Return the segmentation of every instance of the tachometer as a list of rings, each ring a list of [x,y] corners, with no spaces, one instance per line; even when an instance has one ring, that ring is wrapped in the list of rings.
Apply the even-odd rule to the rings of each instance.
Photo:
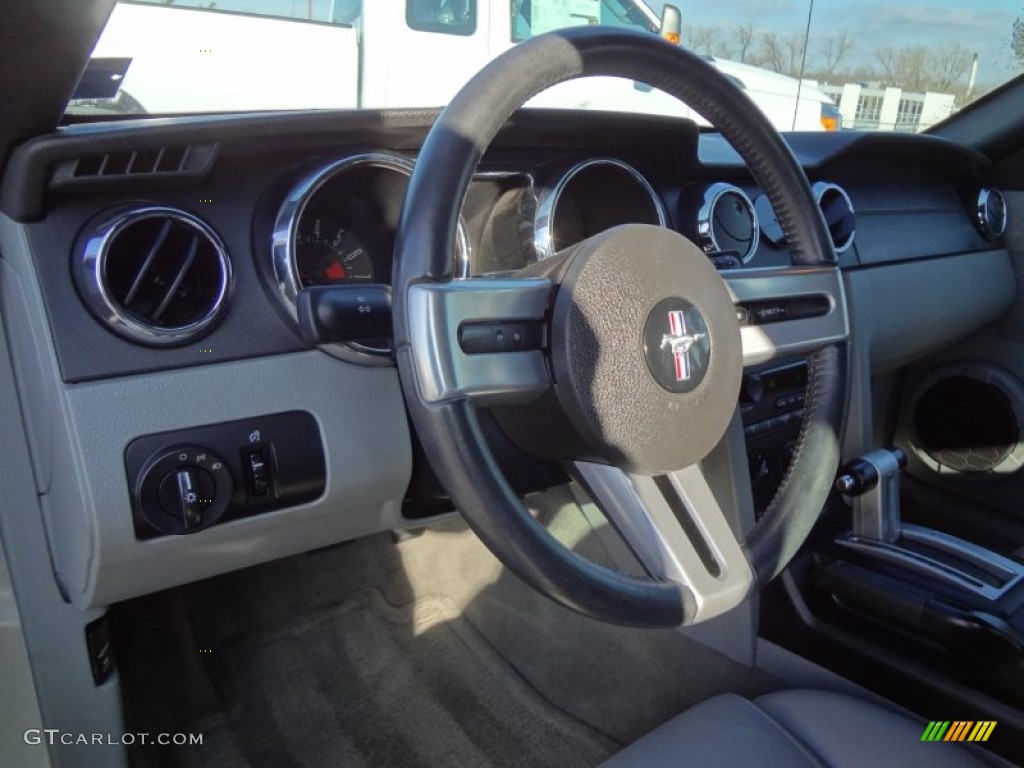
[[[351,230],[332,218],[322,216],[308,215],[301,218],[296,239],[296,265],[300,281],[303,287],[350,282],[374,282],[373,264],[369,254],[358,237]]]

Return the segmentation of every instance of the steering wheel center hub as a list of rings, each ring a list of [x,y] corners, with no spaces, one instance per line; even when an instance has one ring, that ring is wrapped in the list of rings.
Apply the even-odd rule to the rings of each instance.
[[[685,393],[694,390],[704,379],[710,362],[711,344],[707,324],[699,309],[687,301],[678,297],[669,297],[659,302],[649,313],[643,334],[644,352],[648,370],[661,387],[672,393]]]
[[[742,350],[734,306],[723,281],[700,248],[673,231],[646,225],[624,225],[590,239],[572,256],[556,300],[552,324],[552,355],[557,395],[572,424],[597,453],[609,461],[632,471],[654,474],[678,470],[703,458],[719,442],[735,410],[742,374]]]

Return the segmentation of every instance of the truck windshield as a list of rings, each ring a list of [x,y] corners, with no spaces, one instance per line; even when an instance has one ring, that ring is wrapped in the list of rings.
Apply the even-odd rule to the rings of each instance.
[[[67,119],[116,119],[128,116],[267,110],[441,107],[487,62],[525,39],[564,27],[584,25],[627,27],[658,35],[663,1],[645,0],[121,0],[115,6],[67,110]],[[679,43],[708,59],[759,106],[778,129],[922,131],[1019,73],[1024,65],[1024,15],[1017,0],[991,0],[979,14],[963,0],[921,0],[910,6],[848,0],[814,4],[812,0],[717,0],[713,3],[675,0],[683,15]],[[576,109],[605,109],[686,116],[701,122],[700,116],[655,90],[636,84],[597,79],[564,84],[538,98],[531,104]]]
[[[657,34],[657,26],[653,21],[653,13],[644,7],[625,0],[602,0],[598,2],[561,2],[557,0],[511,0],[513,40],[517,42],[542,33],[569,26],[599,24],[638,29]],[[642,7],[649,12],[644,13]]]

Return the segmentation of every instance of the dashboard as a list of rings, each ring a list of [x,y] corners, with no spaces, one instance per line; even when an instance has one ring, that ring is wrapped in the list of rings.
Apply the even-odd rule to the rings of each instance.
[[[420,146],[436,112],[407,110],[198,117],[77,125],[27,143],[13,156],[0,197],[3,302],[34,459],[38,494],[45,500],[51,557],[67,599],[80,607],[96,606],[333,542],[424,522],[409,513],[411,496],[433,494],[407,419],[387,329],[392,255],[405,190]],[[717,134],[701,133],[690,121],[620,114],[528,110],[515,115],[483,158],[463,203],[452,254],[452,274],[464,279],[520,271],[615,225],[638,223],[674,229],[700,245],[719,270],[757,272],[789,266],[784,235],[767,199],[739,156]],[[1007,222],[1000,194],[986,180],[986,158],[949,142],[924,136],[849,134],[787,136],[811,183],[834,244],[850,307],[855,375],[868,387],[873,373],[906,364],[997,317],[1013,301],[1013,271],[1000,238]],[[768,359],[748,373],[739,407],[759,505],[777,481],[802,405],[800,359]],[[768,324],[814,308],[776,303],[746,309],[745,324]],[[330,306],[336,339],[312,333],[328,291],[353,288]]]

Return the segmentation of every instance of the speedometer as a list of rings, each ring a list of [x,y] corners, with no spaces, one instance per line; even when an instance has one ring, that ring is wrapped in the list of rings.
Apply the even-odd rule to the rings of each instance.
[[[344,157],[311,171],[286,194],[274,222],[272,248],[272,291],[295,323],[300,325],[299,304],[302,291],[312,291],[312,297],[335,287],[376,285],[385,286],[390,283],[395,236],[404,196],[413,165],[411,160],[398,154],[373,152]],[[343,344],[321,344],[323,350],[342,359],[372,364],[390,364],[390,352],[390,339],[381,337]],[[469,249],[465,226],[460,220],[455,255],[456,272],[461,278],[469,275]]]
[[[374,282],[373,264],[369,254],[360,239],[349,229],[334,219],[323,216],[304,216],[300,221],[296,239],[296,265],[301,285],[305,287],[350,282]]]

